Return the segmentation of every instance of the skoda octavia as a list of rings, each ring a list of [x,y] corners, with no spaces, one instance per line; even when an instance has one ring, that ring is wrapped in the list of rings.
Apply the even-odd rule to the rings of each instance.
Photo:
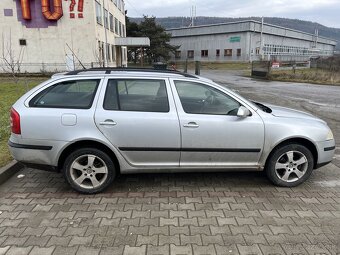
[[[11,136],[8,143],[13,157],[28,166],[38,169],[54,169],[62,172],[70,185],[79,192],[92,194],[100,192],[111,185],[116,175],[129,173],[248,170],[265,171],[269,179],[276,185],[290,187],[298,185],[306,180],[315,169],[332,161],[335,149],[335,143],[332,132],[324,121],[310,114],[286,108],[249,101],[236,93],[205,78],[172,71],[167,71],[128,69],[89,69],[55,75],[20,98],[11,108]]]

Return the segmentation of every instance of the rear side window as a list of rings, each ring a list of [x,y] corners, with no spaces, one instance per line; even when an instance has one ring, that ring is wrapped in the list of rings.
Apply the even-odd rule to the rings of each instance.
[[[91,108],[100,80],[78,80],[74,81],[67,81],[56,84],[44,90],[37,95],[30,101],[29,105],[30,107],[51,108],[68,108],[83,109],[87,109]]]
[[[129,79],[123,80],[109,80],[106,91],[103,108],[107,110],[135,111],[148,112],[169,112],[169,107],[168,98],[166,90],[166,85],[164,80],[141,80]]]

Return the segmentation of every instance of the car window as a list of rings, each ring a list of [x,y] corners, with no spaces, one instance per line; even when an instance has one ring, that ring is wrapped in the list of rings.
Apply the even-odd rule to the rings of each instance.
[[[107,110],[135,111],[152,112],[169,112],[169,105],[168,98],[166,90],[166,85],[164,80],[124,79],[115,80],[111,79],[113,80],[109,80],[106,91],[103,108]]]
[[[97,80],[83,80],[67,81],[63,82],[53,85],[46,89],[41,92],[32,99],[29,104],[30,107],[53,108],[67,108],[84,109],[88,109],[92,106],[93,100],[97,90],[100,80],[96,79]]]
[[[239,106],[240,108],[241,104],[229,96],[218,90],[212,87],[202,84],[193,82],[183,81],[175,81],[175,85],[182,105],[183,109],[186,113],[193,114],[201,114],[224,115],[231,115],[236,116]]]

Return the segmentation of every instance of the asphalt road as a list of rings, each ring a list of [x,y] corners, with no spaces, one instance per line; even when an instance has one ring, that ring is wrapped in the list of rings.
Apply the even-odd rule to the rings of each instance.
[[[245,97],[249,99],[265,103],[265,102],[277,105],[296,109],[308,112],[326,121],[333,132],[336,141],[340,141],[340,86],[335,86],[321,85],[298,83],[269,81],[240,76],[239,72],[235,71],[228,72],[219,70],[205,70],[200,74],[203,76],[211,79],[218,83],[223,84],[236,91]],[[338,145],[336,149],[336,154],[333,161],[334,164],[340,167],[340,146]]]

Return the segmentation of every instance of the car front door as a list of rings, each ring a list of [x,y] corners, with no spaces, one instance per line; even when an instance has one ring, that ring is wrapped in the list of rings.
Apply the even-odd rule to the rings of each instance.
[[[251,116],[243,118],[237,116],[238,109],[242,104],[237,100],[223,91],[206,84],[182,80],[172,80],[172,86],[180,120],[181,135],[182,141],[180,167],[206,167],[257,168],[264,142],[264,125],[262,120],[258,114],[252,110]]]
[[[129,163],[134,166],[151,167],[164,166],[175,167],[179,167],[180,147],[180,130],[178,117],[168,79],[142,78],[118,78],[116,79],[107,79],[106,89],[102,91],[95,115],[95,121],[97,126],[100,130],[120,152],[127,161]]]

